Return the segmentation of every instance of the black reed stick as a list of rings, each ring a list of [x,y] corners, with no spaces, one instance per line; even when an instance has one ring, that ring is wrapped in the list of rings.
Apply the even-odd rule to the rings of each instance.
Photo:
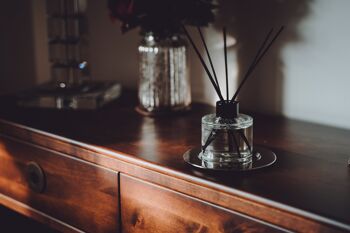
[[[229,100],[229,91],[228,78],[228,74],[227,57],[227,50],[226,33],[226,29],[224,26],[223,31],[224,47],[224,51],[225,63],[225,67],[226,83],[226,96],[227,98],[225,99]]]
[[[231,138],[233,141],[236,147],[236,150],[240,158],[241,156],[242,158],[240,150],[239,145],[234,134],[231,130],[228,130],[228,136],[231,137]]]
[[[256,54],[252,63],[251,66],[255,66],[253,65],[256,64],[257,59],[258,59],[263,49],[266,45],[266,44],[270,37],[274,29],[272,27],[269,32],[266,36],[265,39],[261,45],[257,53]],[[249,67],[248,70],[252,68],[250,67]]]
[[[212,141],[216,138],[217,130],[215,129],[213,129],[210,133],[205,143],[202,147],[202,152],[204,153],[206,149]]]
[[[184,25],[182,25],[182,27],[191,44],[200,60],[211,82],[214,88],[220,99],[221,100],[223,101],[224,99],[220,91],[216,85],[211,74],[198,49],[194,43],[190,35],[186,29]]]
[[[248,68],[246,73],[245,73],[244,77],[247,77],[252,70],[255,66],[258,59],[261,54],[262,51],[266,45],[267,42],[270,37],[272,32],[273,32],[273,28],[271,28],[269,32],[266,36],[263,42],[259,48],[253,60],[253,61]],[[245,78],[244,78],[241,84],[241,85],[237,90],[234,96],[234,97],[238,95],[237,93],[243,84]],[[231,102],[233,102],[235,98],[233,98],[232,97]]]
[[[246,144],[250,152],[251,153],[252,153],[251,146],[249,143],[249,142],[244,133],[242,129],[240,130],[238,130],[238,132],[239,134]]]
[[[197,29],[199,33],[202,43],[206,51],[210,65],[211,65],[211,67],[214,77],[216,84],[222,96],[222,94],[221,90],[217,77],[212,61],[208,48],[203,35],[201,30],[200,27],[197,26]]]
[[[240,91],[244,84],[250,76],[250,75],[261,60],[270,48],[271,46],[278,37],[283,30],[285,28],[282,26],[268,45],[263,51],[261,55],[254,61],[252,63],[249,67],[250,67],[244,77],[238,88],[233,96],[230,101],[233,102],[237,97]],[[267,43],[263,43],[264,46]],[[259,51],[261,50],[263,49],[259,49]],[[268,34],[267,39],[269,36]],[[259,54],[258,52],[257,54]]]

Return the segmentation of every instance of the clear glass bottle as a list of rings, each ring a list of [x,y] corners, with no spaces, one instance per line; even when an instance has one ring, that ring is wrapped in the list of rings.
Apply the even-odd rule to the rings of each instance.
[[[139,52],[139,86],[138,95],[140,104],[139,107],[142,111],[153,114],[168,112],[187,110],[191,102],[191,97],[190,84],[187,69],[186,42],[182,36],[178,34],[161,38],[151,32],[147,32],[144,36],[138,48]]]
[[[210,168],[229,167],[238,167],[242,168],[249,167],[252,161],[253,147],[253,118],[247,115],[238,113],[238,102],[218,101],[216,114],[211,114],[205,115],[202,119],[202,135],[201,140],[202,150],[198,157],[205,163],[205,166]]]
[[[87,0],[47,0],[47,15],[49,47],[49,55],[51,66],[52,83],[59,89],[75,89],[81,87],[83,83],[89,79],[88,50],[88,36],[86,10]]]

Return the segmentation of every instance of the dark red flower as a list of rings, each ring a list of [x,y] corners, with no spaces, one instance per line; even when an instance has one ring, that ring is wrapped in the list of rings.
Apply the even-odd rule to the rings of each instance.
[[[110,11],[111,16],[114,18],[116,18],[124,22],[124,21],[128,21],[129,19],[133,17],[134,9],[134,0],[109,0],[108,4]]]
[[[211,0],[108,0],[108,6],[110,10],[111,17],[120,20],[122,23],[122,32],[125,32],[135,27],[140,26],[143,31],[150,31],[159,33],[163,33],[169,31],[174,33],[179,32],[182,24],[201,26],[206,26],[209,22],[213,21],[214,16],[212,11],[214,7]]]

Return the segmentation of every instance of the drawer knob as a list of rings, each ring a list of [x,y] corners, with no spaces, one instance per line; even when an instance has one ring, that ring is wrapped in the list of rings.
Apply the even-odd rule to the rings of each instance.
[[[42,193],[45,189],[46,185],[46,180],[44,172],[42,168],[35,162],[29,162],[27,165],[27,181],[31,190],[38,193]]]

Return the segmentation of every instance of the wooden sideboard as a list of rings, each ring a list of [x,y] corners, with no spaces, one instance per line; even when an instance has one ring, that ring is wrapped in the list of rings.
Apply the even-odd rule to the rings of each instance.
[[[6,207],[62,232],[282,232],[350,232],[350,168],[346,165],[350,155],[350,131],[277,117],[254,114],[254,143],[271,149],[277,154],[278,160],[274,166],[253,172],[225,172],[205,171],[188,166],[182,159],[183,152],[200,144],[200,121],[202,116],[215,110],[211,106],[194,103],[191,111],[181,115],[156,118],[141,117],[134,109],[136,101],[133,93],[125,92],[120,99],[97,111],[67,111],[17,108],[12,98],[4,96],[0,99],[0,204]]]

